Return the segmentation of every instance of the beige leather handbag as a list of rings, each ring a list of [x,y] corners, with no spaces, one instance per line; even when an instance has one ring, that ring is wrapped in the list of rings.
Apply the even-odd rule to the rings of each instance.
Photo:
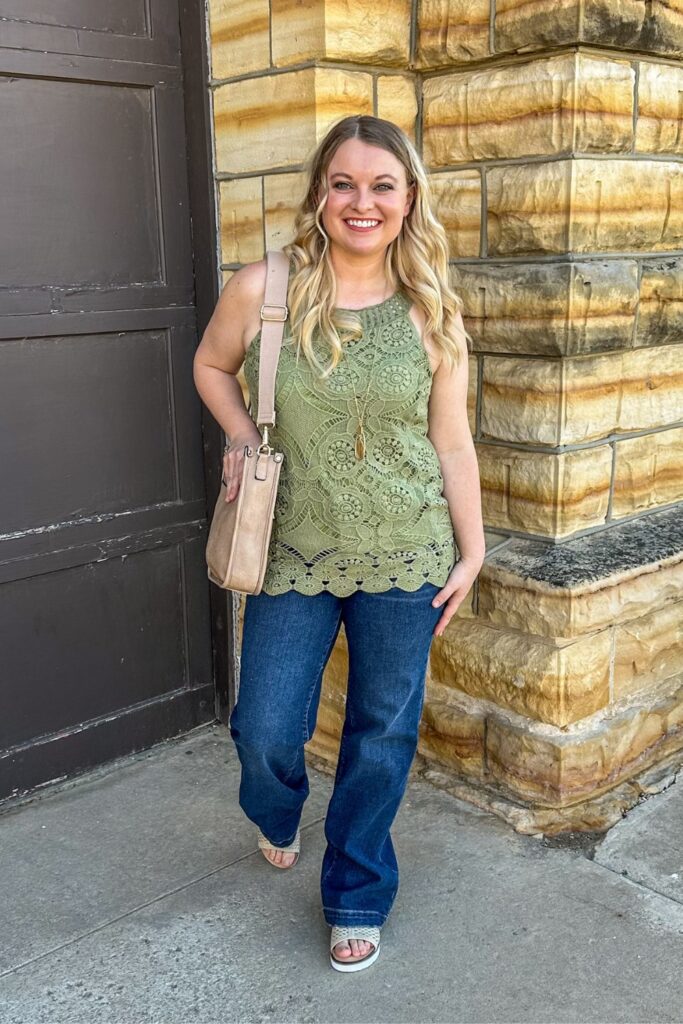
[[[275,424],[274,392],[275,380],[285,323],[288,317],[287,294],[289,263],[285,254],[279,251],[268,251],[266,286],[261,313],[262,322],[259,361],[259,388],[256,424],[262,432],[262,441],[256,449],[245,444],[241,483],[236,499],[229,503],[225,501],[227,487],[223,479],[213,515],[206,548],[206,557],[209,580],[223,588],[243,593],[256,594],[261,590],[266,569],[278,483],[284,456],[269,444],[268,427]]]

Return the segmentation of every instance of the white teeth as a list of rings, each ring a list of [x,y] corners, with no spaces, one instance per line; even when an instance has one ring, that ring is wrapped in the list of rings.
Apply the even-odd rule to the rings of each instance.
[[[349,219],[348,223],[353,226],[364,227],[372,227],[378,225],[380,221],[374,220],[353,220]]]

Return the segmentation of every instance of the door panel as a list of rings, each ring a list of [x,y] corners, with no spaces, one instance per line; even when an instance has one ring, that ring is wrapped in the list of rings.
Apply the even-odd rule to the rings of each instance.
[[[0,798],[149,744],[215,718],[210,596],[204,561],[207,510],[201,406],[191,376],[198,334],[188,179],[188,147],[178,4],[171,0],[0,0],[0,112],[4,139],[0,153],[0,447]]]

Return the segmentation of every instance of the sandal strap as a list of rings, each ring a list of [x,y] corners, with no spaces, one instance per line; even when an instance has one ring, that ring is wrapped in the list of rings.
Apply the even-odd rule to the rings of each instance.
[[[257,833],[259,848],[263,850],[270,850],[296,853],[300,852],[300,830],[298,829],[293,841],[289,846],[283,847],[272,844],[263,834],[259,829]]]
[[[362,941],[366,941],[372,943],[376,949],[378,947],[380,939],[380,927],[358,925],[354,926],[332,926],[330,942],[330,950],[333,950],[338,943],[352,939]]]

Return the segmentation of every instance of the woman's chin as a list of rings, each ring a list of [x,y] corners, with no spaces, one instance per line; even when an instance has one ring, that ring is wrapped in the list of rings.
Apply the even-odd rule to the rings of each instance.
[[[370,255],[384,251],[389,243],[381,233],[373,231],[365,232],[357,232],[345,231],[342,236],[331,237],[331,243],[339,249],[351,253],[357,254]]]

